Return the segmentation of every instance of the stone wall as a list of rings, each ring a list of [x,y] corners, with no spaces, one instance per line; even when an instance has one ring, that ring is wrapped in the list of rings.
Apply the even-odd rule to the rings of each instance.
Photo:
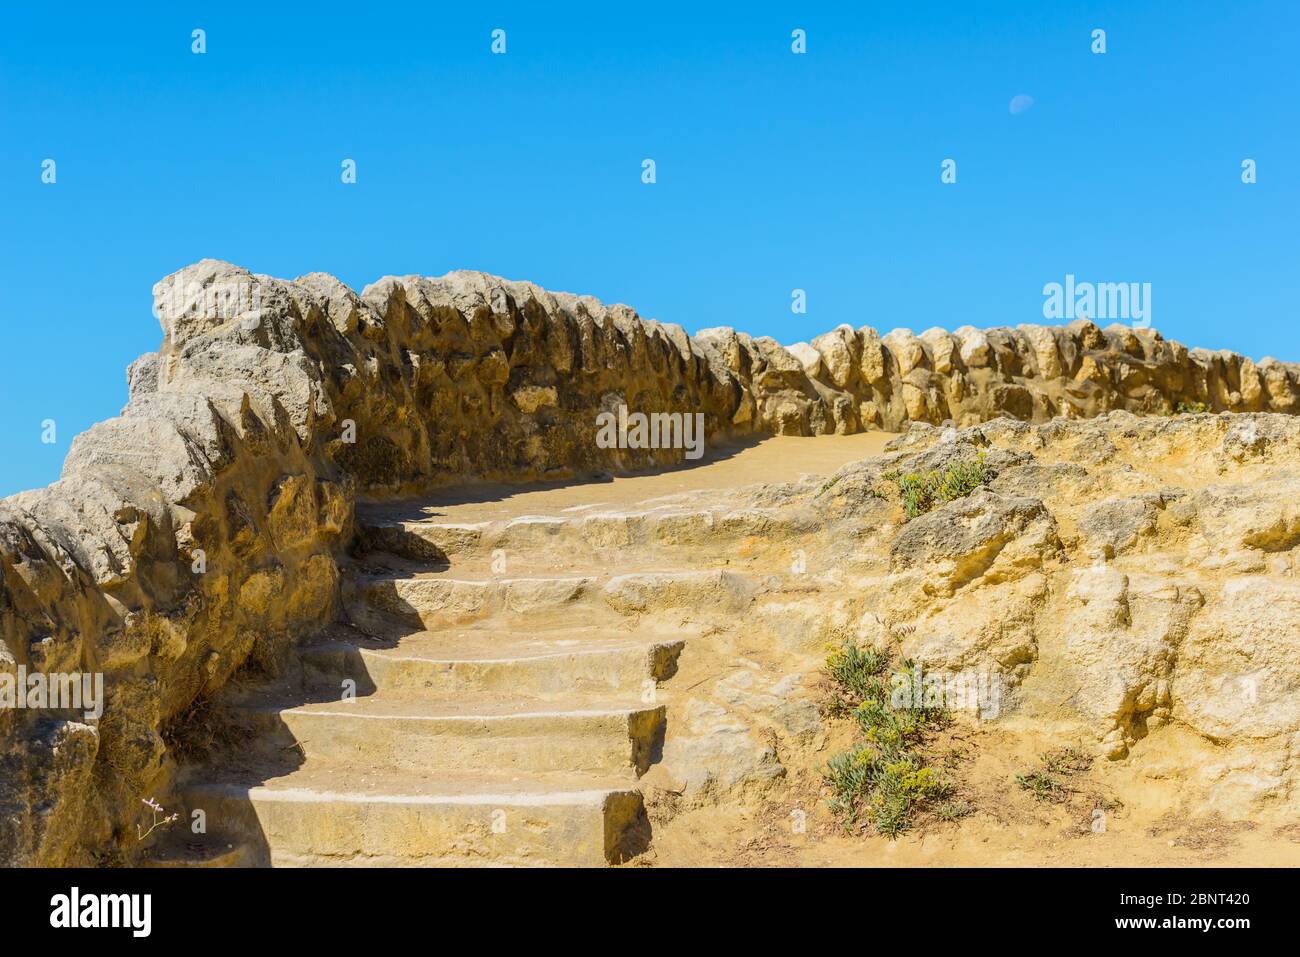
[[[1300,366],[1265,358],[1258,364],[1235,353],[1192,350],[1164,339],[1154,330],[1115,325],[1104,330],[1083,319],[1060,328],[1034,325],[980,330],[965,325],[950,333],[935,327],[915,336],[910,330],[895,330],[882,337],[873,328],[842,325],[812,341],[782,349],[770,339],[753,340],[729,329],[705,330],[696,338],[721,349],[731,370],[742,376],[752,369],[751,381],[764,431],[789,434],[857,431],[863,428],[903,429],[908,421],[970,425],[1001,416],[1040,423],[1056,416],[1083,418],[1114,410],[1161,414],[1173,413],[1180,403],[1205,405],[1207,411],[1295,413],[1300,402]]]
[[[73,711],[0,709],[0,864],[110,863],[128,859],[144,799],[163,789],[171,764],[159,729],[247,666],[274,674],[296,640],[337,615],[339,560],[351,537],[354,497],[411,494],[472,476],[521,480],[680,462],[682,449],[599,449],[595,417],[602,411],[703,413],[708,437],[901,430],[908,421],[975,423],[1002,416],[1035,421],[1115,410],[1166,414],[1183,402],[1215,410],[1295,412],[1300,401],[1300,368],[1185,348],[1149,331],[1076,322],[1067,327],[911,332],[842,327],[792,348],[718,327],[690,337],[680,327],[643,321],[630,309],[476,273],[381,279],[358,295],[332,277],[315,273],[289,283],[206,260],[164,279],[154,290],[164,343],[128,369],[130,400],[120,416],[95,426],[74,440],[59,482],[0,501],[0,673],[103,672],[108,701],[100,721]]]

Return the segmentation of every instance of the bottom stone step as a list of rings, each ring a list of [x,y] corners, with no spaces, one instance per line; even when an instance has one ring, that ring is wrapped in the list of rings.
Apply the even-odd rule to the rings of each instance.
[[[404,775],[352,777],[345,768],[302,770],[260,784],[210,783],[191,786],[182,797],[186,820],[197,808],[204,811],[209,828],[227,843],[233,837],[254,847],[259,862],[279,866],[599,866],[626,861],[646,848],[650,834],[640,793],[622,783],[575,777],[494,778],[489,776],[417,778]]]
[[[168,838],[147,851],[139,864],[144,867],[157,868],[237,868],[258,866],[263,863],[259,858],[255,848],[242,839],[235,841],[224,835],[192,835],[187,832],[183,838]]]

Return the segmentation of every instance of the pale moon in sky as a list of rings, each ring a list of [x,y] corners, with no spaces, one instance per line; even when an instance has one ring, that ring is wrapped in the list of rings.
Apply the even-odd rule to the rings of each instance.
[[[1033,97],[1026,94],[1018,94],[1010,100],[1009,110],[1012,115],[1023,113],[1033,105],[1034,101]]]

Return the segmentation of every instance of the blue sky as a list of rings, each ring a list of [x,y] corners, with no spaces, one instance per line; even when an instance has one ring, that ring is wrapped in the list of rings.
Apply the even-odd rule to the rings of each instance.
[[[1300,142],[1300,5],[1289,2],[737,4],[727,13],[698,4],[184,4],[148,5],[6,4],[0,19],[0,302],[5,368],[0,380],[0,495],[54,480],[72,436],[125,403],[124,366],[160,341],[149,289],[164,274],[208,256],[281,277],[328,270],[358,289],[383,275],[475,268],[632,305],[643,315],[696,328],[725,324],[793,343],[845,322],[891,328],[1042,322],[1043,284],[1064,279],[1152,283],[1152,321],[1169,339],[1300,361],[1295,305]],[[807,290],[807,314],[791,314],[791,290]],[[507,54],[490,53],[492,29],[506,29]],[[940,183],[941,161],[957,160],[957,184]],[[807,30],[807,54],[790,52],[792,29]],[[357,184],[340,183],[342,159],[357,161]],[[1244,158],[1257,160],[1258,183],[1240,182]],[[1090,52],[1092,29],[1106,30],[1107,53]],[[41,444],[42,420],[57,421],[57,443]],[[193,29],[207,30],[207,53],[191,53]],[[57,183],[41,183],[41,162],[56,159]],[[656,160],[657,183],[640,182],[644,158]],[[1026,93],[1034,106],[1013,116],[1008,103]]]

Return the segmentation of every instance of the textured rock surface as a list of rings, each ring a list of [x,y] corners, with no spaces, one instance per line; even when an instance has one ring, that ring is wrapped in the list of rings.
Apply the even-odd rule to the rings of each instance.
[[[58,483],[0,502],[0,671],[103,672],[109,701],[98,723],[74,713],[0,710],[0,863],[117,861],[132,834],[139,801],[164,784],[171,767],[160,729],[244,666],[275,673],[297,638],[334,619],[339,602],[338,557],[351,539],[355,496],[412,492],[469,476],[553,477],[594,469],[627,469],[681,460],[679,449],[600,449],[593,440],[597,411],[703,412],[708,434],[820,434],[901,428],[907,421],[967,425],[1003,416],[1040,422],[1116,411],[1167,412],[1182,401],[1235,412],[1295,412],[1300,405],[1300,377],[1295,366],[1185,349],[1150,331],[1076,323],[1067,327],[879,333],[842,326],[794,351],[720,327],[689,337],[678,327],[644,322],[630,309],[476,273],[383,279],[357,294],[323,273],[286,282],[207,260],[166,278],[154,289],[163,345],[130,366],[128,407],[75,439]],[[1149,441],[1176,445],[1184,425],[1133,420],[1073,439],[1066,425],[991,427],[1012,455],[1033,456],[1050,439],[1068,449],[969,502],[948,506],[971,526],[958,536],[922,525],[890,551],[902,603],[961,594],[978,575],[1004,592],[1013,614],[971,648],[996,650],[1013,670],[1034,658],[1034,640],[1015,631],[1034,606],[1077,594],[1070,610],[1116,635],[1142,632],[1087,703],[1119,754],[1151,718],[1178,711],[1178,693],[1157,691],[1177,647],[1199,648],[1202,665],[1184,676],[1187,688],[1220,680],[1210,650],[1256,602],[1251,591],[1204,615],[1202,585],[1170,586],[1148,566],[1050,586],[1044,571],[1072,535],[1100,561],[1140,553],[1166,527],[1181,530],[1201,565],[1223,575],[1269,575],[1296,541],[1294,497],[1283,474],[1270,477],[1279,514],[1262,513],[1245,474],[1293,448],[1292,420],[1267,417],[1189,419],[1214,442],[1204,466],[1238,476],[1237,486],[1151,488],[1144,455],[1114,468],[1127,431],[1153,430]],[[1248,736],[1291,725],[1285,704],[1266,725],[1201,696],[1185,713],[1208,728],[1248,724]],[[1106,464],[1107,500],[1066,526],[1041,489],[1099,489],[1093,464]],[[1294,601],[1284,580],[1270,581],[1272,608]],[[1096,652],[1062,648],[1062,660],[1084,668]],[[1259,647],[1282,647],[1288,635],[1260,636]],[[968,545],[980,554],[975,568],[958,553]]]
[[[1087,422],[1055,421],[1038,426],[1002,419],[955,432],[918,426],[891,445],[895,455],[847,468],[832,490],[843,509],[858,513],[863,488],[874,487],[883,468],[924,469],[938,457],[983,455],[997,472],[991,484],[886,534],[888,553],[853,560],[867,574],[854,588],[866,604],[866,633],[878,632],[881,620],[903,633],[902,652],[943,671],[970,669],[1000,674],[1011,693],[1006,705],[1017,719],[1079,731],[1107,758],[1141,757],[1173,728],[1189,733],[1179,749],[1180,773],[1190,783],[1181,797],[1185,809],[1241,817],[1268,811],[1296,812],[1294,772],[1275,756],[1291,754],[1300,726],[1300,679],[1293,660],[1300,643],[1300,618],[1294,615],[1297,531],[1292,503],[1300,493],[1300,421],[1281,415],[1138,417],[1118,411]],[[1260,775],[1260,769],[1276,765],[1276,775]]]

